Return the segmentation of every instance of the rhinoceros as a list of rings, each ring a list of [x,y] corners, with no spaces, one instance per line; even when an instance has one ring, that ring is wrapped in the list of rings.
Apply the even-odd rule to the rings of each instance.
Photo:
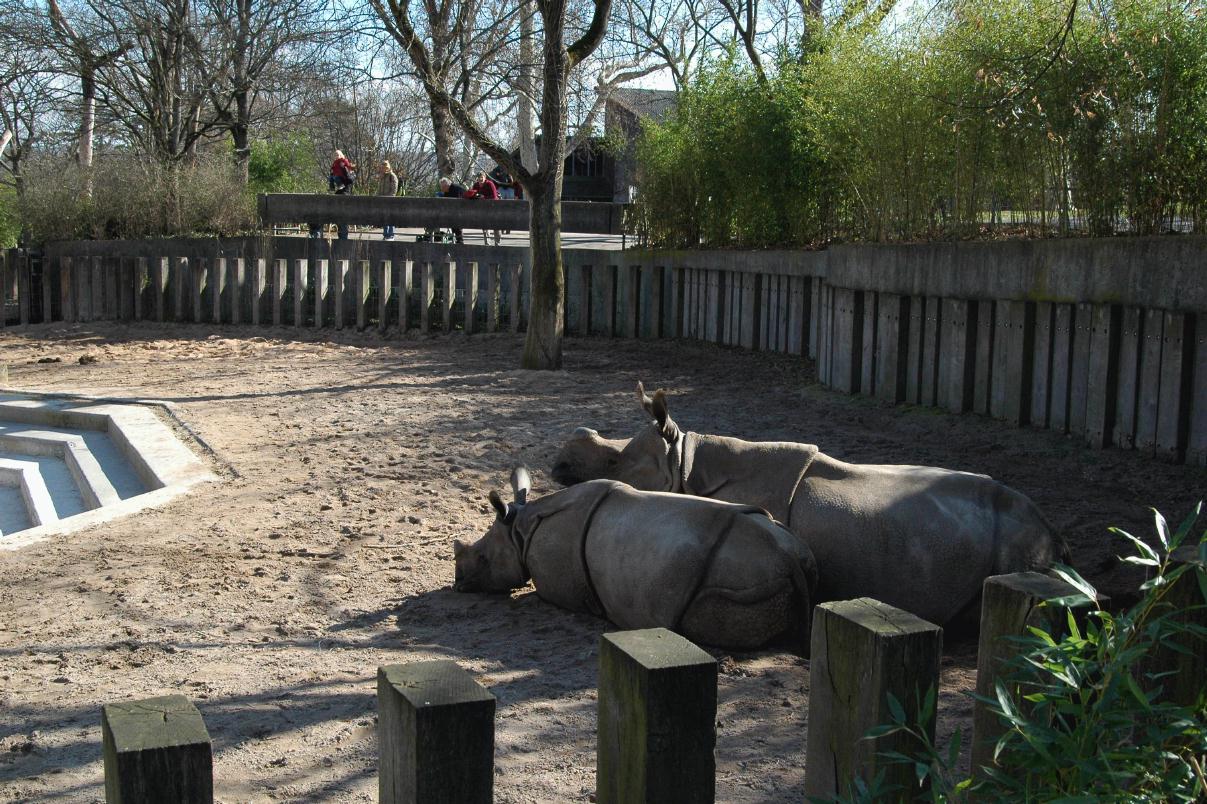
[[[756,507],[670,494],[643,492],[613,480],[590,481],[529,502],[529,476],[519,469],[512,474],[514,501],[507,505],[494,490],[488,495],[497,517],[484,536],[471,545],[454,540],[455,590],[467,592],[505,592],[523,586],[531,579],[540,598],[570,610],[595,614],[625,628],[667,627],[692,640],[729,649],[751,649],[781,637],[803,652],[808,651],[812,590],[817,581],[816,565],[807,546]]]
[[[804,541],[813,552],[820,572],[815,602],[870,596],[941,625],[976,627],[983,580],[992,575],[1047,568],[1056,558],[1068,562],[1068,549],[1033,503],[1024,495],[984,475],[924,466],[852,464],[824,455],[815,445],[787,442],[750,442],[728,437],[681,431],[670,415],[665,391],[657,390],[652,399],[638,383],[638,399],[653,421],[633,439],[605,439],[593,430],[580,426],[554,459],[552,478],[566,486],[599,478],[616,479],[643,490],[687,494],[761,507]]]

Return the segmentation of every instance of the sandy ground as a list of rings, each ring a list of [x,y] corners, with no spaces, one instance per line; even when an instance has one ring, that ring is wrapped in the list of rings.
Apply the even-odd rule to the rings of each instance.
[[[40,328],[0,334],[0,362],[9,363],[10,387],[166,399],[213,449],[224,483],[160,509],[0,556],[0,800],[97,801],[103,799],[99,708],[107,702],[181,691],[199,705],[214,741],[216,796],[221,801],[375,801],[375,670],[378,664],[447,657],[460,662],[497,696],[496,801],[585,802],[593,791],[597,642],[607,623],[554,608],[527,591],[499,597],[452,593],[451,540],[477,537],[492,521],[486,495],[518,460],[534,469],[537,494],[552,488],[547,472],[559,441],[581,423],[620,437],[643,425],[632,391],[637,379],[672,389],[672,413],[685,429],[816,443],[827,453],[855,461],[933,464],[991,474],[1030,495],[1071,540],[1077,565],[1106,591],[1125,598],[1129,579],[1113,568],[1123,543],[1105,532],[1109,524],[1151,535],[1149,504],[1179,519],[1207,489],[1207,472],[1113,451],[1091,451],[1050,432],[1018,430],[983,419],[846,397],[816,387],[809,361],[697,345],[570,340],[562,373],[515,371],[520,342],[515,336],[389,340],[366,336],[257,329],[107,327]],[[808,688],[807,662],[784,652],[716,654],[720,659],[717,800],[729,802],[798,801],[802,798]],[[940,738],[969,723],[975,645],[950,644],[943,665]],[[76,363],[84,353],[100,358],[94,365]]]

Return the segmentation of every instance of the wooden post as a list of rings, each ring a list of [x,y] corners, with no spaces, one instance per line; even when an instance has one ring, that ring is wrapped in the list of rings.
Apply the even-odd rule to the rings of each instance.
[[[812,629],[805,795],[830,798],[850,794],[854,777],[870,781],[879,773],[884,773],[884,784],[898,788],[893,797],[910,798],[917,785],[912,765],[892,765],[879,755],[889,750],[908,754],[919,748],[911,738],[900,733],[870,740],[863,738],[871,728],[892,722],[887,697],[891,693],[902,706],[911,725],[917,721],[920,704],[929,693],[937,695],[943,629],[909,613],[866,597],[853,600],[824,603],[815,607]],[[934,718],[925,726],[933,740]]]
[[[119,316],[119,306],[118,301],[119,285],[118,276],[120,259],[115,257],[105,258],[102,264],[105,292],[104,318],[108,320],[116,320]]]
[[[1156,440],[1156,454],[1159,459],[1179,463],[1183,457],[1185,442],[1185,425],[1189,418],[1188,402],[1183,386],[1188,382],[1188,362],[1193,346],[1193,315],[1182,312],[1165,312],[1164,319]]]
[[[1045,600],[1075,594],[1077,589],[1058,579],[1034,571],[989,577],[984,581],[979,636],[976,693],[994,699],[996,683],[1007,661],[1018,653],[1018,647],[1011,638],[1027,635],[1029,626],[1042,627],[1058,636],[1064,632],[1067,608],[1041,605]],[[981,774],[981,768],[993,764],[994,746],[1005,729],[986,703],[977,699],[973,709],[973,739],[971,749],[971,767],[974,774]]]
[[[43,255],[42,262],[41,287],[41,322],[45,324],[53,321],[54,302],[56,297],[54,285],[59,276],[57,260]],[[122,299],[128,298],[124,290]],[[130,317],[127,313],[123,318]],[[128,266],[125,273],[129,273]],[[123,260],[123,264],[127,261]]]
[[[1188,652],[1181,652],[1162,646],[1154,650],[1146,666],[1146,671],[1153,674],[1166,673],[1170,674],[1152,683],[1161,685],[1163,689],[1161,699],[1185,706],[1192,706],[1203,693],[1204,681],[1207,676],[1207,640],[1179,634],[1174,641]],[[1207,604],[1197,576],[1198,572],[1207,571],[1207,567],[1199,558],[1197,545],[1185,545],[1174,552],[1172,569],[1184,564],[1191,566],[1169,587],[1165,599],[1171,608],[1157,611],[1158,616],[1174,610],[1174,620],[1185,624],[1192,623],[1207,628]],[[1199,531],[1192,530],[1191,537]]]
[[[715,732],[717,693],[717,663],[710,655],[683,637],[663,628],[607,633],[600,640],[596,793],[599,804],[657,804],[676,802],[713,802],[715,794]]]
[[[162,257],[151,262],[151,285],[153,314],[157,322],[163,322],[166,316],[165,303],[165,298],[170,282],[171,271],[170,266],[170,258]]]
[[[102,709],[102,730],[106,803],[111,804],[154,804],[168,801],[181,804],[209,804],[213,801],[212,754],[210,739],[200,713],[183,695],[170,695],[161,697],[105,705]]]
[[[355,303],[355,318],[357,331],[362,331],[368,326],[368,316],[367,301],[370,290],[370,262],[366,260],[358,260],[353,275],[353,288]]]
[[[382,804],[488,804],[493,800],[493,771],[495,698],[454,662],[443,660],[379,666],[377,677],[378,700],[379,800]]]
[[[66,256],[61,258],[59,267],[60,277],[60,305],[61,317],[64,322],[72,322],[76,320],[73,262],[73,257]],[[0,297],[4,296],[5,280],[3,275],[4,267],[0,262]],[[4,315],[0,312],[0,326],[2,328]],[[0,252],[0,259],[4,256]]]

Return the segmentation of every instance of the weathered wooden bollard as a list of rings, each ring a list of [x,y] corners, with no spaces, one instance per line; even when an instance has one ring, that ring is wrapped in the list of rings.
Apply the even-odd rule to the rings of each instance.
[[[1011,639],[1026,635],[1029,626],[1041,627],[1059,637],[1066,629],[1066,608],[1061,606],[1041,606],[1043,601],[1076,594],[1078,590],[1061,580],[1035,571],[988,577],[984,582],[979,637],[976,693],[994,699],[996,683],[1006,663],[1019,653],[1020,647]],[[971,766],[974,773],[981,773],[980,768],[993,765],[994,747],[1005,728],[986,702],[978,700],[974,703]]]
[[[1163,687],[1162,700],[1187,706],[1194,704],[1207,685],[1207,640],[1181,635],[1175,639],[1182,651],[1161,647],[1154,651],[1147,665],[1147,671],[1154,674],[1169,673],[1156,682]],[[1198,545],[1185,545],[1173,553],[1173,567],[1190,565],[1189,569],[1173,582],[1166,594],[1165,601],[1178,612],[1174,617],[1177,621],[1207,627],[1207,610],[1196,572],[1207,569],[1199,560]],[[1158,615],[1166,612],[1158,610]]]
[[[181,804],[213,804],[212,755],[210,739],[200,713],[188,699],[178,694],[136,701],[107,704],[102,709],[102,722],[106,802],[110,804],[157,804],[161,802],[177,802]]]
[[[378,667],[378,687],[379,801],[383,804],[490,804],[493,796],[493,771],[495,698],[454,662],[442,660]]]
[[[888,697],[890,693],[899,701],[911,724],[916,723],[920,703],[932,688],[937,695],[943,629],[916,616],[869,598],[819,604],[815,609],[812,628],[805,788],[807,796],[830,797],[849,794],[856,776],[870,782],[882,770],[886,787],[895,788],[894,796],[908,796],[917,783],[912,765],[893,765],[879,756],[886,751],[912,752],[918,748],[913,739],[900,733],[872,739],[863,739],[871,728],[892,722]],[[933,717],[927,727],[933,740],[934,726]]]
[[[715,793],[715,758],[717,682],[717,661],[694,644],[665,628],[609,633],[601,638],[598,695],[598,722],[596,791],[598,804],[672,804],[676,802],[713,802]]]

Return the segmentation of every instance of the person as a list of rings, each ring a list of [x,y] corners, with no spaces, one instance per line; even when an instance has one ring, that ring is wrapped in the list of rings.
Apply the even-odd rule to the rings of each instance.
[[[398,194],[399,178],[393,170],[390,162],[387,160],[382,163],[378,189],[378,195],[392,197]],[[383,228],[383,239],[389,240],[395,237],[395,227],[391,224],[385,224]]]
[[[490,200],[500,200],[497,188],[493,181],[488,177],[485,171],[479,171],[475,182],[463,197]],[[493,232],[494,245],[499,245],[501,241],[501,231],[496,228]],[[486,230],[483,230],[484,243],[487,237]]]
[[[500,200],[510,200],[515,198],[514,178],[500,165],[496,165],[490,176],[490,177],[497,187]]]
[[[441,177],[439,181],[440,190],[443,197],[458,198],[465,197],[466,191],[464,187],[451,181],[448,177]],[[453,228],[454,239],[456,243],[463,244],[463,231],[459,228]]]
[[[339,195],[348,194],[355,181],[356,175],[356,165],[346,158],[342,150],[336,149],[334,153],[335,158],[331,166],[328,179],[329,189]],[[340,223],[337,227],[339,240],[348,239],[348,224]],[[313,223],[310,226],[309,237],[314,238],[320,237],[321,226]]]

